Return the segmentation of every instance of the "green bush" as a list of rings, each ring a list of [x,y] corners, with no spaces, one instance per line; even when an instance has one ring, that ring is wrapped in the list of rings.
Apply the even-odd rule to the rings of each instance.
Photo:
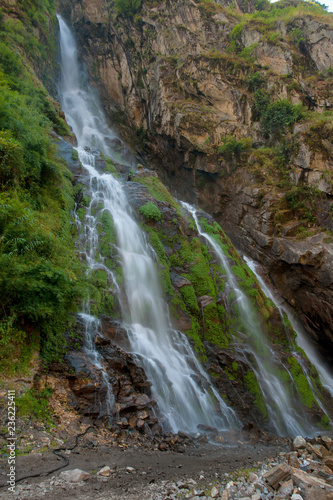
[[[218,149],[218,153],[226,159],[229,160],[235,159],[240,161],[242,153],[251,149],[252,145],[252,138],[242,138],[239,142],[235,137],[231,136],[225,136],[221,138],[222,145]]]
[[[161,220],[162,216],[160,211],[157,206],[153,203],[149,202],[144,205],[140,207],[139,212],[140,213],[148,220],[152,220],[157,221]]]
[[[272,103],[271,102],[270,96],[261,90],[257,90],[255,93],[255,101],[254,110],[256,119],[260,119],[266,138],[267,137],[279,138],[285,133],[287,128],[299,121],[305,116],[305,112],[304,108],[301,104],[297,105],[293,105],[289,100],[279,100]]]
[[[115,4],[117,12],[117,14],[122,14],[126,16],[127,15],[131,17],[138,12],[141,7],[142,3],[142,0],[115,0]]]
[[[251,92],[256,90],[260,88],[266,84],[266,80],[259,72],[255,72],[254,74],[248,76],[247,80],[246,81],[248,88]]]

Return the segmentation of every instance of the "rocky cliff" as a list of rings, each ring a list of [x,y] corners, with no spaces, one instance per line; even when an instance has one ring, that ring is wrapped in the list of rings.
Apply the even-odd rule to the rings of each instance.
[[[64,14],[72,20],[91,79],[101,93],[109,117],[147,162],[156,166],[162,179],[178,197],[198,204],[218,220],[237,247],[264,264],[283,297],[296,308],[307,329],[327,353],[332,345],[333,296],[330,264],[333,247],[331,243],[332,217],[332,107],[333,17],[318,6],[292,0],[270,5],[263,2],[230,5],[226,2],[190,1],[144,2],[140,11],[132,15],[117,14],[112,3],[101,0],[71,2],[60,0],[59,5]]]

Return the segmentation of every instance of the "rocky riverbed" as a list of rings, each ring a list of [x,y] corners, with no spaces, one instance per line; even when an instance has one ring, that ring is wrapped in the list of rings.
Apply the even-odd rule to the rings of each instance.
[[[225,435],[223,445],[207,440],[209,433],[202,433],[199,439],[187,440],[188,444],[182,448],[181,453],[173,451],[167,436],[158,439],[168,444],[164,449],[148,439],[143,443],[117,438],[111,433],[104,432],[104,445],[93,429],[79,439],[79,445],[72,450],[68,450],[75,444],[73,437],[64,447],[69,449],[62,452],[69,460],[68,466],[48,476],[48,472],[62,465],[63,459],[47,451],[17,457],[17,478],[41,474],[35,478],[28,478],[16,484],[15,493],[9,493],[5,487],[0,490],[0,499],[8,499],[9,495],[20,499],[41,498],[50,500],[64,498],[76,499],[171,500],[181,499],[258,500],[268,499],[317,500],[328,500],[333,498],[333,467],[332,440],[328,437],[319,437],[309,440],[298,436],[294,441],[257,434],[257,442],[254,433],[233,434]],[[3,463],[1,474],[3,480],[6,467]],[[182,433],[179,439],[186,441]]]

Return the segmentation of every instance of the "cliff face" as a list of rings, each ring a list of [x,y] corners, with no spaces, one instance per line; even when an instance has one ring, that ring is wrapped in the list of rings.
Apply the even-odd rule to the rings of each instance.
[[[252,3],[230,7],[227,2],[211,3],[204,1],[164,2],[158,5],[146,2],[135,16],[116,15],[110,3],[103,0],[60,0],[60,8],[67,17],[71,17],[92,82],[99,87],[107,113],[137,151],[158,168],[161,178],[179,197],[198,204],[214,216],[239,248],[264,263],[283,297],[297,309],[309,332],[326,348],[332,341],[333,295],[330,261],[333,249],[330,232],[332,228],[332,106],[333,24],[331,16],[318,7],[300,2],[281,3],[267,11],[256,12]],[[253,14],[244,15],[245,9]]]

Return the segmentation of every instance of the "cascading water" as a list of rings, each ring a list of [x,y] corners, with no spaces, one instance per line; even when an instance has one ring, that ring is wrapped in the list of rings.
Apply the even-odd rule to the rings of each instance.
[[[110,129],[93,93],[80,74],[74,38],[62,18],[58,16],[60,27],[61,56],[63,77],[60,91],[62,104],[67,120],[77,137],[79,158],[89,177],[92,197],[85,222],[87,264],[90,269],[104,269],[108,271],[109,280],[114,280],[103,259],[98,253],[96,237],[96,227],[97,221],[92,209],[102,202],[105,210],[111,214],[116,229],[118,250],[122,263],[127,304],[124,308],[125,325],[133,352],[145,370],[152,383],[152,390],[157,401],[160,412],[171,431],[185,430],[196,432],[198,423],[216,427],[221,430],[239,426],[238,420],[233,412],[212,387],[207,376],[197,360],[185,335],[170,328],[166,305],[162,298],[154,262],[147,244],[144,235],[133,217],[121,183],[110,174],[100,174],[95,167],[95,156],[91,150],[96,149],[109,157],[119,159],[110,145],[115,136]],[[92,322],[89,314],[87,322]]]
[[[221,263],[226,275],[226,290],[230,297],[231,291],[236,297],[232,306],[237,308],[243,330],[238,332],[241,343],[235,339],[234,348],[238,355],[252,364],[252,368],[256,376],[265,399],[266,406],[269,412],[271,421],[279,435],[289,434],[290,436],[312,434],[316,431],[309,422],[303,409],[293,401],[287,388],[275,372],[286,369],[281,365],[277,356],[265,337],[255,311],[246,295],[239,286],[235,277],[232,272],[227,258],[221,248],[213,238],[202,230],[194,207],[186,203],[182,203],[183,207],[190,213],[195,221],[199,234],[208,241]],[[255,364],[251,363],[251,358],[255,360]]]
[[[282,305],[274,295],[258,272],[256,263],[251,259],[244,255],[244,259],[247,265],[256,276],[261,288],[267,297],[275,304],[279,311],[282,319],[285,314],[297,335],[296,342],[303,350],[311,363],[316,368],[323,386],[333,397],[333,376],[330,372],[324,361],[318,353],[315,348],[307,338],[303,329],[292,313],[286,305]],[[318,406],[325,411],[323,403],[317,395],[311,377],[303,360],[298,353],[293,353],[301,366],[316,399]]]

